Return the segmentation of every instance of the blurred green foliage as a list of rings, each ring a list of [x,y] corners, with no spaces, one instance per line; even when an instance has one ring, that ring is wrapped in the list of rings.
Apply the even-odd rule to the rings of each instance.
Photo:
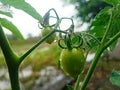
[[[78,12],[76,16],[82,18],[80,19],[84,22],[89,22],[96,16],[98,12],[104,8],[106,6],[111,6],[106,3],[102,1],[104,0],[62,0],[66,2],[64,3],[67,3],[75,5],[75,7]]]

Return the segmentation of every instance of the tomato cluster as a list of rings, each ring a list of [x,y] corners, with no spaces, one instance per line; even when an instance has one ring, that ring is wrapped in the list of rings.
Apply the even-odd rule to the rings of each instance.
[[[81,36],[75,34],[74,31],[74,24],[72,19],[68,18],[67,17],[66,19],[70,19],[72,22],[71,26],[66,30],[65,29],[63,36],[62,34],[62,30],[57,30],[59,29],[60,29],[60,24],[62,20],[63,19],[65,19],[65,18],[64,18],[60,19],[56,13],[56,11],[54,9],[50,9],[44,16],[42,21],[40,21],[40,23],[42,26],[42,31],[41,29],[42,37],[44,37],[54,30],[56,30],[61,31],[59,32],[58,45],[63,49],[60,56],[60,65],[63,70],[66,74],[75,78],[77,78],[79,74],[83,71],[85,63],[86,62],[83,50],[80,47],[81,44],[82,46],[83,41]],[[49,19],[50,18],[53,16],[50,16],[50,11],[53,10],[55,12],[56,16],[56,17],[54,16],[52,17],[58,19],[57,20],[57,22],[55,24],[51,25],[50,26],[49,22],[50,24]],[[56,37],[56,33],[53,33],[52,35],[48,37],[45,41],[50,44],[54,41]],[[64,45],[61,44],[64,43]]]

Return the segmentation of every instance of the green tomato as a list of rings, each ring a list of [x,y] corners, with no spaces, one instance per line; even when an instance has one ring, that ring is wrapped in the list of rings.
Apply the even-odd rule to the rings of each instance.
[[[82,49],[73,48],[72,50],[64,49],[62,50],[60,58],[60,63],[61,67],[65,73],[66,74],[75,78],[77,78],[79,74],[83,71],[86,60],[85,59],[84,54]]]
[[[46,36],[46,35],[52,31],[54,29],[51,27],[47,27],[43,28],[41,32],[42,32],[42,37]],[[49,37],[46,39],[46,43],[50,44],[55,40],[56,34],[55,33],[53,34]]]

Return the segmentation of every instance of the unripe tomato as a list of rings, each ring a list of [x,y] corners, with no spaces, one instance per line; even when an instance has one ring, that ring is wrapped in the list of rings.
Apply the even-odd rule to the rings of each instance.
[[[54,29],[51,27],[46,27],[42,29],[41,34],[42,32],[42,37],[46,36],[46,35],[52,31]],[[49,37],[46,39],[46,42],[50,44],[55,40],[56,34],[55,33],[53,34]]]
[[[62,50],[60,58],[60,63],[61,67],[65,73],[66,74],[75,78],[77,78],[77,77],[82,71],[84,67],[86,61],[84,55],[83,50],[81,49],[73,48],[72,50],[64,49]]]

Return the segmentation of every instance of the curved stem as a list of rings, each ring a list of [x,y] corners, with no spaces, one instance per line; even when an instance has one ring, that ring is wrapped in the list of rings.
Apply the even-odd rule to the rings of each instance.
[[[112,12],[111,12],[109,21],[107,27],[106,26],[106,31],[101,41],[102,44],[106,43],[105,42],[106,37],[110,29],[110,27],[112,23],[112,19],[113,17]]]
[[[47,12],[51,12],[49,11],[53,10],[58,20],[59,20],[59,17],[55,9],[53,8],[52,8]]]
[[[16,57],[17,59],[17,56],[11,47],[8,40],[5,35],[5,33],[4,33],[2,28],[0,24],[0,45],[4,55],[6,59],[15,58]],[[11,63],[11,61],[6,61],[9,63]],[[16,62],[16,61],[15,60],[15,62]]]
[[[15,54],[10,45],[9,42],[6,37],[0,24],[0,45],[5,58],[6,63],[7,65],[10,78],[11,86],[12,90],[20,90],[19,80],[18,75],[18,70],[19,66],[18,61],[19,57]]]
[[[86,33],[84,34],[89,36],[98,42],[99,46],[101,43],[97,38],[92,35],[88,33]]]

